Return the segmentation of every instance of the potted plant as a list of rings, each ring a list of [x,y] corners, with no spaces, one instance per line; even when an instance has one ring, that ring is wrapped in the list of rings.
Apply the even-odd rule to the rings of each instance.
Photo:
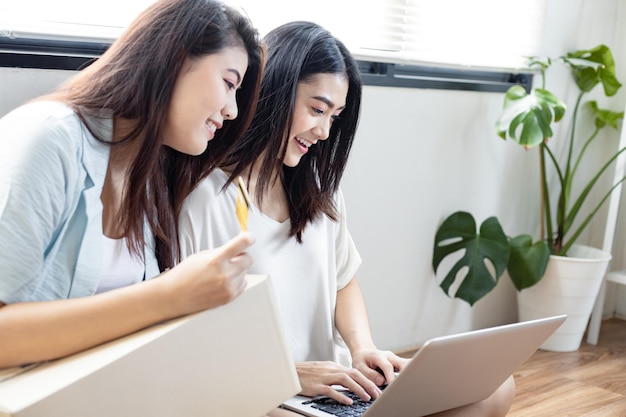
[[[453,282],[461,280],[454,295],[472,305],[495,287],[499,279],[506,271],[520,295],[539,285],[551,265],[561,258],[600,256],[605,265],[594,291],[585,290],[592,299],[585,322],[585,326],[610,258],[606,253],[576,244],[578,238],[613,191],[625,178],[612,185],[598,202],[587,201],[599,179],[626,148],[619,149],[597,170],[577,196],[573,195],[574,179],[581,165],[589,162],[584,159],[585,154],[596,141],[599,131],[607,126],[617,130],[619,120],[623,119],[624,113],[599,108],[594,100],[583,104],[583,97],[601,83],[606,97],[614,96],[621,86],[615,75],[615,66],[611,50],[603,44],[592,49],[575,51],[557,59],[570,69],[579,92],[571,118],[566,158],[559,160],[551,147],[554,127],[566,114],[566,106],[556,95],[546,89],[546,74],[552,63],[551,59],[530,58],[528,67],[541,70],[541,87],[533,88],[528,94],[522,86],[513,86],[505,94],[502,112],[495,124],[496,132],[501,138],[514,140],[525,149],[537,148],[539,153],[539,175],[541,198],[541,234],[535,241],[529,233],[513,237],[507,236],[496,217],[490,217],[482,223],[478,231],[472,214],[462,211],[454,213],[444,220],[436,232],[432,262],[435,273],[444,265],[443,260],[454,254],[450,259],[455,261],[439,285],[449,296]],[[589,137],[579,138],[577,128],[583,117],[592,117],[596,127]],[[550,176],[557,176],[557,190],[550,190]],[[584,206],[591,208],[584,217],[578,218]]]

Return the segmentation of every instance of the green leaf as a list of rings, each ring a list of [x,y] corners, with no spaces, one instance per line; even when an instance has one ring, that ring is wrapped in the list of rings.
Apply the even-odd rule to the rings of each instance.
[[[530,69],[531,68],[539,66],[541,70],[545,70],[551,66],[552,62],[550,58],[548,57],[529,57],[528,60],[527,65]]]
[[[521,145],[528,148],[542,144],[553,135],[551,124],[553,120],[557,122],[562,119],[566,109],[565,104],[550,92],[544,89],[533,89],[529,95],[521,86],[511,86],[505,95],[503,110],[496,122],[496,133],[504,139],[509,138],[516,141]]]
[[[482,223],[479,234],[476,230],[476,222],[470,213],[460,211],[452,214],[441,225],[436,233],[432,264],[434,271],[436,272],[442,260],[452,254],[462,250],[462,258],[456,262],[448,272],[440,285],[444,292],[450,296],[450,287],[457,279],[462,280],[454,296],[460,298],[472,305],[494,288],[498,280],[505,270],[509,256],[509,249],[508,240],[496,218],[490,217]],[[486,266],[488,261],[493,267],[493,272]],[[463,277],[460,273],[461,269],[466,269]]]
[[[544,111],[548,114],[554,114],[554,121],[559,122],[565,114],[566,110],[566,105],[559,98],[549,91],[544,89],[535,89],[533,92],[536,97],[538,102],[543,105],[547,107]],[[551,113],[547,113],[547,109],[551,109]]]
[[[601,129],[607,125],[608,125],[616,129],[618,128],[617,123],[620,120],[624,118],[624,111],[616,112],[609,110],[599,108],[596,101],[589,101],[588,104],[595,119],[595,126],[599,129]]]
[[[576,82],[581,91],[586,92],[590,92],[598,83],[602,83],[606,96],[614,96],[622,85],[616,78],[615,63],[610,49],[605,45],[600,45],[590,50],[581,50],[568,53],[566,57],[562,57],[563,61],[569,66]]]
[[[510,249],[510,255],[507,268],[510,277],[515,287],[519,290],[535,285],[543,276],[547,267],[550,255],[550,250],[548,244],[544,241],[538,241],[533,244],[532,239],[529,235],[521,235],[509,240]]]

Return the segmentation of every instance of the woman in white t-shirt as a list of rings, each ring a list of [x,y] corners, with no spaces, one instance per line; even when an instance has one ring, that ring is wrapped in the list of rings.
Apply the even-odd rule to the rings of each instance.
[[[254,239],[248,233],[235,236],[225,246],[197,254],[178,264],[178,216],[183,200],[201,179],[229,152],[229,148],[246,129],[253,114],[258,95],[264,56],[258,33],[244,15],[216,0],[157,0],[135,20],[98,60],[78,73],[55,92],[15,109],[0,120],[0,368],[59,358],[120,337],[162,321],[222,305],[241,294],[246,286],[244,276],[252,261],[245,251]]]
[[[248,227],[256,236],[256,244],[248,250],[254,261],[249,272],[269,275],[277,297],[278,306],[295,361],[304,396],[326,395],[348,404],[353,401],[331,386],[342,385],[366,400],[380,396],[380,385],[394,380],[394,373],[403,369],[407,361],[391,352],[378,350],[372,341],[364,300],[355,275],[361,260],[348,230],[343,197],[339,186],[356,130],[360,108],[362,85],[357,64],[343,44],[318,25],[307,22],[291,22],[271,31],[266,37],[268,56],[258,106],[250,128],[222,169],[215,170],[191,193],[183,205],[180,227],[182,256],[220,245],[240,231],[234,206],[237,196],[236,179],[242,175],[253,201],[249,211]],[[500,416],[505,414],[511,403],[514,391],[511,379],[492,397],[482,403],[450,411],[446,415]],[[275,410],[271,416],[292,415],[288,410]]]

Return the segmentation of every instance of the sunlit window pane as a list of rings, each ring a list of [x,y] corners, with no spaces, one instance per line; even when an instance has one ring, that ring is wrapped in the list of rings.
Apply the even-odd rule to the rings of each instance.
[[[105,2],[96,2],[81,0],[1,0],[0,5],[0,32],[7,36],[12,32],[35,34],[40,34],[44,37],[64,37],[73,38],[78,37],[87,39],[96,38],[113,39],[117,37],[126,26],[144,9],[155,0],[109,0]]]
[[[224,0],[245,11],[262,34],[283,23],[294,20],[310,20],[321,24],[342,40],[359,59],[385,62],[483,68],[513,69],[522,67],[526,57],[537,53],[542,38],[546,0],[380,0],[369,2],[358,0],[318,0],[314,2],[295,2],[291,0]],[[144,9],[155,0],[110,0],[106,2],[94,2],[83,0],[0,0],[0,37],[37,35],[46,38],[114,39]]]
[[[246,9],[254,22],[264,32],[284,22],[302,19],[314,21],[323,25],[344,41],[358,58],[400,63],[507,69],[524,67],[526,57],[537,53],[542,37],[547,0],[382,0],[371,2],[351,0],[319,0],[313,3],[302,3],[289,0],[226,0]]]

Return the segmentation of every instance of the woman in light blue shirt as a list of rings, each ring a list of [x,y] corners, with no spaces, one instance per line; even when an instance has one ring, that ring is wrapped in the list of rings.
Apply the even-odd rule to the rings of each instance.
[[[254,238],[243,233],[216,250],[205,251],[178,264],[177,219],[183,199],[229,153],[232,143],[245,131],[254,111],[264,59],[257,32],[243,16],[215,0],[160,0],[139,16],[102,57],[52,94],[15,109],[0,120],[0,339],[0,368],[61,357],[119,337],[161,321],[221,305],[238,296],[245,287],[244,275],[252,261],[245,251]]]

